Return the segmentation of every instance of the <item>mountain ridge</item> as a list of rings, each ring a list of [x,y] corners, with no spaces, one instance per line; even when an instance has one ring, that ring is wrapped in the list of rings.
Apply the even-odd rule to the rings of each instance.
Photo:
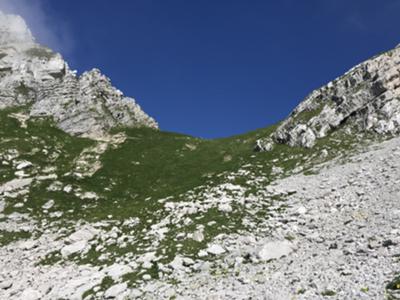
[[[81,135],[96,138],[100,138],[108,133],[113,127],[124,126],[132,127],[143,126],[157,129],[158,125],[153,118],[149,117],[132,98],[125,97],[123,93],[112,86],[110,79],[105,76],[96,68],[78,77],[75,71],[70,70],[68,65],[63,59],[61,55],[36,43],[23,19],[18,16],[0,13],[0,31],[2,38],[0,46],[0,73],[1,79],[0,108],[27,105],[32,106],[28,109],[30,117],[51,117],[61,129],[73,135]]]
[[[256,146],[257,150],[266,151],[272,148],[274,143],[279,143],[310,148],[314,146],[316,140],[325,137],[332,131],[339,127],[345,127],[350,135],[355,132],[369,131],[379,134],[388,134],[395,135],[399,133],[400,127],[400,89],[399,67],[400,59],[400,48],[397,47],[373,57],[355,66],[344,74],[320,88],[313,91],[302,101],[298,105],[271,136],[258,141]]]
[[[134,104],[123,96],[99,70],[88,71],[77,78],[60,56],[49,49],[24,41],[29,35],[23,30],[22,38],[6,37],[23,42],[14,47],[1,47],[0,82],[0,105],[0,298],[13,300],[94,299],[283,299],[400,299],[400,237],[399,174],[400,140],[397,134],[362,130],[356,124],[365,115],[357,114],[359,106],[349,107],[350,118],[338,115],[334,119],[342,124],[329,127],[325,135],[305,140],[309,145],[302,143],[305,132],[324,118],[324,106],[312,97],[285,121],[276,125],[224,139],[207,140],[155,129],[157,124]],[[346,88],[344,79],[338,86],[347,100],[357,94],[352,87]],[[380,112],[386,101],[378,97],[360,97],[378,104],[372,112]],[[397,127],[397,109],[383,121]],[[372,80],[367,79],[365,95],[371,96]],[[323,104],[331,103],[335,91],[325,97]],[[276,133],[282,133],[286,140],[273,140]],[[129,115],[118,116],[121,111]]]

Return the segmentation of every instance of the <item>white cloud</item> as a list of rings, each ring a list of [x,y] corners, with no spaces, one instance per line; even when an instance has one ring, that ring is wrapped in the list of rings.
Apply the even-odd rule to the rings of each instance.
[[[73,41],[70,34],[68,32],[68,28],[65,23],[60,22],[59,20],[55,21],[49,14],[49,8],[45,6],[41,0],[0,0],[0,10],[6,13],[10,13],[19,15],[24,18],[37,42],[38,42],[62,53],[68,53],[72,51],[73,47]]]

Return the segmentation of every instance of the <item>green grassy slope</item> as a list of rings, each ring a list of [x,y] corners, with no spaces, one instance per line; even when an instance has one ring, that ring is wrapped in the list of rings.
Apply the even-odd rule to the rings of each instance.
[[[319,141],[313,149],[291,148],[285,145],[276,145],[272,151],[263,153],[254,153],[253,148],[256,140],[273,132],[275,126],[224,139],[205,140],[179,134],[142,128],[130,129],[119,129],[114,133],[123,132],[127,137],[126,141],[117,147],[110,147],[90,164],[101,162],[102,167],[91,177],[81,178],[74,176],[76,161],[84,149],[95,146],[98,142],[70,136],[58,129],[49,120],[31,119],[26,129],[14,118],[10,116],[13,110],[0,111],[0,158],[19,152],[18,161],[25,160],[32,162],[34,166],[27,170],[27,176],[34,177],[56,174],[57,178],[35,180],[28,193],[14,198],[8,198],[4,214],[9,215],[16,212],[27,213],[43,226],[32,234],[39,237],[45,229],[62,230],[64,237],[72,232],[77,222],[91,222],[106,221],[105,230],[110,230],[114,227],[118,228],[120,237],[125,235],[133,237],[122,247],[112,242],[99,251],[93,248],[83,256],[70,258],[80,263],[110,264],[122,257],[134,258],[153,249],[165,264],[170,262],[177,253],[195,258],[199,250],[221,233],[232,233],[250,229],[243,223],[243,219],[251,219],[253,226],[268,217],[267,205],[282,199],[265,199],[262,191],[270,181],[295,172],[311,172],[314,165],[348,152],[366,139],[344,135],[339,131]],[[246,203],[240,204],[234,203],[232,212],[224,212],[214,208],[192,214],[188,223],[168,222],[165,237],[156,244],[148,235],[154,226],[174,216],[164,208],[165,202],[185,202],[205,201],[211,189],[227,182],[245,189],[245,194],[239,197],[254,197],[259,200],[253,204],[258,210],[257,214],[247,208]],[[0,185],[15,177],[15,166],[0,164]],[[199,242],[189,239],[177,240],[177,236],[194,232],[200,226],[204,227],[204,240]],[[0,231],[0,243],[9,243],[18,238],[26,238],[27,234],[20,232],[12,239],[7,232]],[[60,252],[56,250],[43,259],[43,264],[51,264],[61,261]],[[51,215],[41,207],[51,199],[56,203],[51,210],[62,214]],[[122,222],[133,217],[140,221],[133,230]],[[81,199],[85,192],[95,193],[99,199]],[[135,283],[142,270],[129,275],[130,282]],[[62,190],[66,186],[71,186],[75,192],[69,193]],[[107,253],[107,259],[99,260],[103,253]],[[323,149],[328,151],[328,156],[321,155]],[[151,274],[157,277],[157,268]],[[23,206],[15,205],[24,202]]]

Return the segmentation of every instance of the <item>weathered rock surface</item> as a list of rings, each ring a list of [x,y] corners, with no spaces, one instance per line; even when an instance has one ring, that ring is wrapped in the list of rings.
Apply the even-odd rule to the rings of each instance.
[[[319,89],[314,91],[299,104],[290,115],[278,128],[271,137],[275,142],[287,144],[291,146],[313,147],[317,139],[325,137],[332,131],[341,127],[353,128],[358,131],[367,131],[379,134],[398,134],[400,130],[400,65],[400,48],[398,47],[366,61],[356,66],[343,75]],[[259,140],[255,146],[257,150],[268,151],[272,149],[266,138]]]
[[[386,292],[398,298],[399,291],[398,282],[400,233],[399,229],[400,215],[399,197],[400,137],[349,152],[345,148],[343,156],[334,156],[335,148],[318,149],[301,154],[281,153],[271,159],[267,169],[255,160],[250,160],[233,170],[217,174],[216,178],[176,197],[171,196],[160,199],[143,198],[144,207],[148,203],[151,210],[144,213],[119,215],[99,205],[107,204],[125,207],[126,203],[116,199],[124,190],[113,187],[120,177],[112,178],[112,184],[95,189],[88,179],[103,167],[100,159],[107,149],[113,150],[131,136],[122,134],[97,136],[108,128],[92,124],[96,130],[82,133],[95,135],[99,139],[76,154],[66,170],[50,158],[62,155],[62,146],[48,147],[47,143],[25,151],[14,149],[15,142],[25,143],[35,136],[12,137],[1,141],[0,228],[0,299],[250,299],[324,299],[329,296],[338,299],[383,299]],[[292,133],[303,131],[298,137],[301,145],[311,147],[318,135],[305,122]],[[12,43],[18,49],[34,42],[26,28],[18,32]],[[43,58],[44,74],[57,74],[65,65],[59,61],[49,64],[49,58]],[[268,151],[274,148],[272,137],[267,137],[257,144],[257,150]],[[10,115],[26,129],[28,113]],[[63,82],[67,74],[45,77],[45,81]],[[356,126],[357,113],[344,120],[343,125]],[[41,150],[49,159],[32,159],[31,154]],[[101,214],[84,214],[94,208],[101,209]],[[186,143],[185,147],[194,152],[196,146]],[[108,198],[102,189],[117,196]],[[49,106],[53,118],[59,113]],[[224,162],[232,160],[232,156],[226,154]],[[81,128],[89,124],[78,120]],[[74,204],[65,209],[66,200]],[[74,78],[75,84],[80,87],[80,79]],[[89,86],[93,79],[85,75]],[[83,111],[77,102],[78,115]],[[310,114],[299,119],[310,120]],[[33,109],[41,110],[33,101]],[[41,193],[42,188],[51,193]]]
[[[293,245],[290,243],[286,241],[276,241],[274,242],[269,242],[265,244],[259,252],[258,255],[260,259],[264,261],[268,261],[274,259],[278,259],[284,256],[286,256],[290,254],[293,250]]]
[[[103,136],[112,128],[117,126],[138,127],[142,126],[154,128],[158,127],[157,123],[143,111],[134,99],[125,97],[123,93],[112,86],[111,81],[98,70],[94,69],[79,76],[74,71],[70,70],[68,65],[59,54],[36,43],[25,23],[19,16],[0,14],[0,109],[17,106],[30,105],[29,111],[30,117],[51,117],[60,129],[74,135],[81,135],[96,138]]]
[[[400,138],[395,138],[363,153],[348,158],[347,164],[338,164],[335,160],[323,166],[319,174],[307,176],[300,174],[275,181],[267,188],[271,196],[282,195],[278,202],[288,207],[285,211],[276,212],[277,206],[273,205],[269,208],[271,214],[264,224],[258,224],[258,228],[263,234],[258,236],[255,231],[247,235],[239,235],[225,236],[218,240],[218,244],[230,249],[214,262],[214,268],[223,271],[212,277],[207,270],[198,272],[189,277],[186,273],[174,273],[174,280],[179,281],[179,286],[172,286],[163,281],[158,281],[160,287],[145,294],[150,298],[168,299],[166,291],[169,286],[183,299],[373,299],[385,299],[385,294],[389,293],[398,299],[399,289],[385,292],[385,288],[391,279],[395,277],[399,269],[398,255],[400,242],[398,224],[400,220],[399,187]],[[142,286],[141,290],[146,291],[146,286]]]

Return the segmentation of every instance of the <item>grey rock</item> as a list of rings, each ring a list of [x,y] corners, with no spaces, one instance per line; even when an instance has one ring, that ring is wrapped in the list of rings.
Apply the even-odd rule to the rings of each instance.
[[[192,239],[198,242],[202,242],[204,239],[204,235],[203,230],[196,230],[192,235]],[[0,210],[1,212],[1,208]]]
[[[80,135],[98,139],[106,135],[110,129],[118,126],[159,128],[157,123],[143,111],[134,99],[127,97],[120,91],[113,87],[110,80],[96,68],[77,77],[75,71],[70,70],[68,65],[59,54],[36,43],[22,17],[0,13],[1,30],[0,45],[0,74],[0,109],[30,104],[29,115],[33,117],[51,117],[59,128],[73,135]]]
[[[221,246],[217,244],[213,244],[211,245],[205,250],[209,253],[215,255],[220,255],[226,252],[226,250]]]
[[[151,275],[149,274],[145,274],[142,276],[143,280],[148,281],[152,279]]]
[[[115,298],[123,293],[127,290],[127,283],[124,282],[124,283],[117,284],[112,286],[108,289],[105,291],[104,296],[107,299],[111,299]]]
[[[261,139],[258,139],[256,142],[256,144],[254,150],[258,152],[267,152],[272,150],[273,148],[273,144],[274,144],[271,138],[265,138]]]
[[[113,264],[105,269],[104,272],[114,280],[118,280],[120,278],[124,275],[129,273],[133,271],[131,267],[126,265],[118,264]]]
[[[30,288],[29,288],[25,290],[24,290],[21,295],[21,299],[28,300],[37,300],[41,299],[42,296],[40,292],[34,289]]]
[[[271,136],[258,140],[255,147],[260,151],[269,151],[272,147],[268,142],[271,138],[277,143],[283,143],[292,146],[313,147],[317,139],[324,137],[341,126],[347,134],[351,134],[351,129],[355,128],[358,132],[370,131],[379,134],[400,134],[400,88],[400,73],[398,69],[398,64],[400,60],[400,48],[396,48],[374,57],[354,67],[342,76],[314,91],[301,102]]]
[[[22,242],[19,247],[21,248],[19,249],[25,250],[29,250],[34,248],[38,246],[38,242],[34,240],[27,240],[29,241]]]
[[[66,258],[71,255],[74,254],[80,253],[86,249],[87,245],[88,245],[86,240],[82,240],[72,244],[64,246],[61,250],[61,255]]]
[[[16,169],[19,170],[25,169],[31,167],[32,165],[32,163],[28,161],[22,161],[24,162],[20,162],[17,166]]]
[[[53,207],[55,203],[55,201],[51,199],[51,200],[48,201],[41,207],[45,210],[47,210]]]
[[[11,288],[13,286],[13,282],[11,280],[8,280],[0,282],[0,289],[4,289],[5,290]]]
[[[268,261],[274,259],[278,259],[284,256],[288,255],[292,252],[294,247],[293,247],[292,243],[291,243],[287,241],[274,241],[272,242],[266,243],[258,253],[258,257],[262,260],[264,261]]]
[[[0,195],[6,192],[11,193],[19,190],[25,188],[31,184],[33,179],[31,178],[24,178],[20,179],[14,179],[7,182],[0,186]]]
[[[219,211],[227,213],[232,212],[233,208],[232,207],[229,203],[223,203],[219,205],[218,208]]]

